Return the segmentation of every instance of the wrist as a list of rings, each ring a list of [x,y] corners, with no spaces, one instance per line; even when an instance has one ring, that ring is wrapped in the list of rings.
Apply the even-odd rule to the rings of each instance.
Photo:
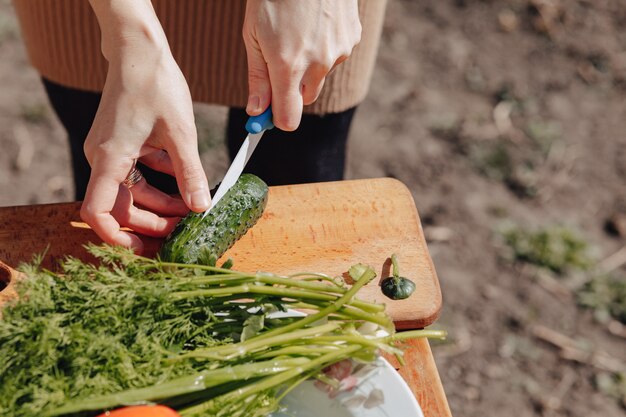
[[[124,0],[89,0],[97,18],[101,32],[101,46],[103,55],[109,62],[121,59],[126,55],[132,55],[136,54],[143,55],[162,55],[169,47],[164,32],[149,0],[135,0],[131,2]]]

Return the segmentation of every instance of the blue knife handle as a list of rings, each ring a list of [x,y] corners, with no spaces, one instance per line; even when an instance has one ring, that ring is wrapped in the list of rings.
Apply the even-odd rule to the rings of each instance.
[[[272,121],[272,113],[271,106],[269,106],[264,112],[257,116],[250,116],[245,126],[246,130],[250,133],[254,134],[259,133],[267,129],[271,129],[275,126]]]

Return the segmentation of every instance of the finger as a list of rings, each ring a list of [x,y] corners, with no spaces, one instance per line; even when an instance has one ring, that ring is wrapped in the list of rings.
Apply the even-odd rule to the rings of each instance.
[[[111,213],[117,200],[120,184],[124,179],[132,166],[132,160],[114,160],[105,157],[95,159],[86,192],[85,199],[81,207],[80,216],[94,231],[104,242],[114,245],[119,245],[132,248],[138,252],[143,251],[143,244],[138,237],[130,233],[120,230],[120,225]]]
[[[303,106],[303,100],[300,85],[304,71],[297,70],[284,65],[271,65],[269,69],[272,93],[272,102],[273,122],[275,126],[284,131],[293,131],[299,126],[302,114]]]
[[[330,74],[342,63],[347,60],[349,56],[347,55],[342,55],[337,59],[331,68],[328,72],[328,74]]]
[[[149,210],[164,216],[176,216],[181,217],[186,215],[189,210],[184,201],[179,198],[171,196],[151,186],[145,179],[142,179],[130,189],[134,201]]]
[[[309,105],[316,101],[320,94],[324,85],[325,79],[326,74],[322,75],[318,72],[313,73],[307,72],[303,78],[301,84],[301,90],[303,102],[304,105]]]
[[[154,170],[168,174],[174,176],[175,174],[174,166],[171,159],[169,155],[165,150],[159,150],[145,155],[139,158],[139,161],[143,164]]]
[[[111,213],[114,218],[123,226],[128,227],[137,232],[147,236],[156,237],[162,237],[167,236],[176,225],[179,219],[176,217],[159,217],[154,213],[144,210],[139,209],[133,205],[133,198],[131,192],[127,187],[120,184],[118,198]]]
[[[253,116],[261,114],[270,104],[272,91],[271,88],[270,79],[266,62],[256,41],[250,39],[246,41],[246,49],[248,65],[248,73],[249,95],[246,110],[249,115]]]
[[[188,208],[196,212],[201,212],[207,210],[210,206],[210,195],[207,178],[202,167],[197,147],[197,143],[194,130],[184,137],[170,139],[167,148],[168,152],[173,164],[176,178],[181,195]]]

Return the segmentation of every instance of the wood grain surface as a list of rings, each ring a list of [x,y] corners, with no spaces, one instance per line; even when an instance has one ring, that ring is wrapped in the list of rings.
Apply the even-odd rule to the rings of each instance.
[[[420,328],[431,324],[438,316],[442,301],[437,276],[428,252],[413,199],[408,189],[400,181],[385,178],[376,179],[271,187],[268,204],[261,220],[224,255],[235,260],[235,269],[252,272],[262,270],[285,275],[309,270],[339,276],[355,263],[367,263],[376,269],[379,277],[360,291],[361,298],[385,303],[399,329]],[[79,217],[80,203],[55,204],[0,208],[0,258],[13,267],[47,250],[44,264],[49,267],[65,255],[73,255],[83,259],[88,257],[82,245],[88,242],[101,242]],[[390,275],[388,257],[394,252],[398,255],[402,275],[416,282],[416,290],[412,296],[403,301],[391,301],[382,294],[379,285],[380,279]],[[144,238],[147,256],[154,255],[160,244],[158,239]]]

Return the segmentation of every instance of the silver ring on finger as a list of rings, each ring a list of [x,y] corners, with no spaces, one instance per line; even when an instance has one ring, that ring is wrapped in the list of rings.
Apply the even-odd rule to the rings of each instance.
[[[133,167],[125,179],[122,184],[128,188],[129,189],[131,188],[143,179],[143,176],[140,170],[134,165],[133,166]]]

